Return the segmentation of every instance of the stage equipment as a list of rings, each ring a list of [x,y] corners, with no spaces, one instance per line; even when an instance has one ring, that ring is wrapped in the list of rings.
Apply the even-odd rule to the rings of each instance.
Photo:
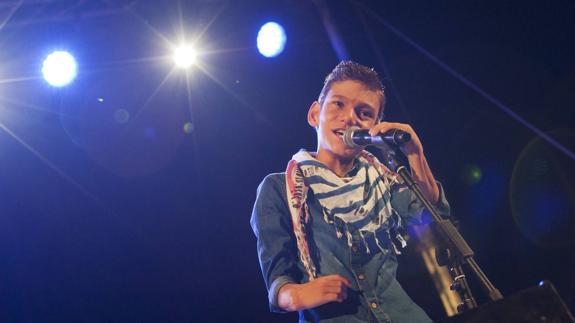
[[[286,35],[285,31],[283,27],[277,23],[273,22],[268,22],[261,27],[258,33],[257,38],[257,47],[260,54],[264,56],[269,58],[277,56],[282,53],[285,47],[286,41]]]
[[[436,256],[439,265],[447,265],[453,278],[451,289],[459,293],[462,302],[458,307],[458,313],[469,309],[476,308],[477,304],[471,292],[461,266],[466,263],[477,277],[482,287],[492,301],[502,299],[502,295],[489,280],[475,261],[473,251],[463,238],[450,219],[443,219],[433,205],[423,194],[407,168],[398,146],[410,140],[399,140],[401,136],[395,137],[397,130],[391,131],[381,136],[370,137],[360,136],[354,137],[355,132],[364,133],[358,127],[351,127],[344,133],[344,141],[348,147],[353,148],[357,147],[359,143],[373,145],[381,150],[384,162],[389,169],[399,174],[406,185],[431,214],[433,219],[432,227],[440,240],[440,245],[437,249]]]
[[[446,319],[439,323],[485,323],[483,322],[495,323],[574,323],[575,319],[557,293],[554,287],[551,283],[545,281],[538,286],[524,290],[500,300],[489,303],[468,311]]]
[[[411,135],[404,131],[397,129],[393,129],[383,134],[371,136],[368,129],[361,129],[355,126],[352,126],[345,131],[343,136],[344,142],[348,147],[353,148],[360,146],[371,145],[377,145],[385,142],[389,144],[400,145],[411,140]]]
[[[69,52],[63,51],[54,51],[46,57],[47,58],[43,61],[42,72],[44,78],[51,86],[58,87],[62,87],[71,83],[77,75],[77,64],[75,59]]]
[[[438,264],[448,266],[453,279],[451,288],[459,293],[462,303],[457,307],[460,314],[445,321],[450,323],[461,322],[491,322],[495,323],[534,322],[575,322],[571,314],[550,283],[543,283],[538,287],[529,289],[504,299],[501,293],[489,280],[475,261],[473,251],[461,235],[454,224],[450,219],[443,219],[433,205],[423,194],[407,168],[398,157],[401,153],[398,145],[389,145],[385,142],[376,145],[382,152],[384,162],[389,168],[399,174],[405,183],[430,213],[434,221],[432,226],[436,235],[441,241],[436,251],[436,256]],[[492,302],[479,308],[472,294],[461,266],[466,264],[476,276],[481,286]]]
[[[184,45],[175,49],[173,57],[174,63],[177,67],[181,68],[186,69],[190,67],[195,64],[197,57],[197,52],[195,48],[190,45]]]
[[[470,268],[477,278],[483,289],[492,301],[502,299],[502,295],[497,288],[493,285],[482,271],[473,257],[474,253],[450,219],[443,219],[434,206],[423,194],[417,184],[411,176],[410,172],[399,157],[401,153],[398,145],[389,145],[384,142],[375,146],[382,151],[383,160],[389,169],[399,174],[408,188],[415,194],[418,199],[430,213],[433,219],[432,227],[436,235],[440,241],[440,245],[436,251],[436,257],[439,265],[447,265],[453,278],[452,289],[459,293],[462,302],[458,307],[458,312],[462,312],[469,309],[476,308],[477,304],[467,283],[466,278],[461,266],[465,263]]]

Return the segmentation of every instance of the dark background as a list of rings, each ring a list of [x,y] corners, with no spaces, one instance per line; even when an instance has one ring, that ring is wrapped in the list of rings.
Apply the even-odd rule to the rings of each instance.
[[[320,92],[324,76],[339,62],[314,1],[109,1],[3,0],[0,7],[0,71],[0,322],[295,322],[295,314],[269,314],[267,295],[257,260],[254,236],[248,224],[257,186],[267,173],[283,171],[291,156],[300,148],[315,149],[315,132],[306,123],[307,108]],[[350,58],[376,69],[384,76],[388,95],[387,120],[410,123],[420,135],[435,176],[442,181],[456,217],[482,268],[505,296],[547,279],[554,283],[565,302],[575,309],[575,160],[538,137],[536,133],[414,47],[419,46],[493,98],[573,152],[575,148],[574,116],[575,70],[575,3],[571,1],[327,1],[327,9]],[[445,317],[433,286],[417,254],[411,249],[401,259],[399,279],[417,302],[435,319]],[[79,75],[71,87],[51,89],[42,79],[40,69],[43,58],[54,49],[69,49],[79,61]],[[288,35],[285,52],[270,60],[259,55],[254,42],[259,27],[270,19],[282,23]],[[182,32],[205,50],[197,67],[187,72],[173,69],[170,48],[182,38]],[[474,283],[474,291],[481,303],[487,299]]]

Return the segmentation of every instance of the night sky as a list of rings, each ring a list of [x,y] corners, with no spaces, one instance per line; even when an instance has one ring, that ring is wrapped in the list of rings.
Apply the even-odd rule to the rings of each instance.
[[[321,1],[279,0],[274,1],[6,0],[0,1],[0,322],[296,322],[296,314],[269,314],[266,291],[257,260],[254,234],[248,224],[258,185],[268,173],[284,171],[288,161],[301,148],[315,150],[316,134],[306,121],[307,109],[318,96],[325,76],[344,57],[375,68],[383,77],[388,98],[386,120],[411,124],[421,139],[435,177],[442,182],[463,235],[474,249],[478,263],[504,295],[510,295],[547,279],[553,283],[564,301],[575,312],[575,99],[575,2],[567,1],[324,1],[342,46],[334,49],[320,14]],[[399,278],[407,291],[436,321],[445,317],[432,283],[413,245],[400,257]],[[80,68],[75,82],[64,88],[52,88],[42,79],[41,68],[44,57],[57,48],[73,52]],[[259,27],[269,20],[283,24],[287,34],[286,51],[274,58],[266,58],[257,53],[256,37]],[[195,41],[201,50],[197,66],[186,71],[174,68],[170,53],[181,40]],[[473,280],[472,287],[480,304],[488,299]]]

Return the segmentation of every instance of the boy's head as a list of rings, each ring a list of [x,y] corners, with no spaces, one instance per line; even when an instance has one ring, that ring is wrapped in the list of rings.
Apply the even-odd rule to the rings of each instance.
[[[319,96],[318,100],[321,106],[323,106],[325,101],[326,96],[335,82],[339,82],[349,80],[358,81],[365,85],[369,90],[377,92],[380,97],[380,102],[378,114],[378,120],[381,120],[383,116],[385,102],[386,100],[384,88],[377,72],[373,69],[352,61],[342,61],[328,74],[324,82],[324,84]]]

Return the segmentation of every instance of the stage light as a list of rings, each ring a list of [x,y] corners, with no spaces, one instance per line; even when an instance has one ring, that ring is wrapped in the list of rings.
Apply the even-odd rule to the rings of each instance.
[[[286,35],[283,27],[275,22],[268,22],[261,27],[258,33],[257,38],[257,46],[260,54],[266,57],[274,57],[282,53],[284,49],[286,41]]]
[[[175,65],[180,68],[188,68],[193,65],[194,65],[197,59],[197,53],[196,49],[192,46],[188,45],[178,47],[174,52],[174,56],[173,57]]]
[[[43,77],[51,86],[58,87],[62,87],[71,83],[77,75],[77,64],[75,58],[69,53],[65,51],[55,51],[47,56],[43,63],[42,69]]]

